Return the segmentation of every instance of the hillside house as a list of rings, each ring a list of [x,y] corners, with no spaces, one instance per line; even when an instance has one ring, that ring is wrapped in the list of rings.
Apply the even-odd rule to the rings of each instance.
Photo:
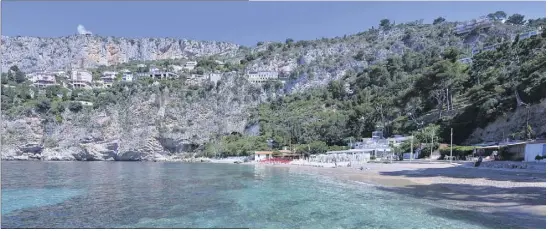
[[[32,74],[30,79],[33,83],[33,85],[39,88],[45,88],[45,87],[57,85],[55,75],[52,73],[35,73],[33,74]]]
[[[194,70],[197,65],[197,62],[195,61],[190,61],[186,62],[183,68],[187,70]]]
[[[460,23],[454,28],[454,32],[458,35],[468,33],[476,29],[483,29],[491,27],[493,24],[492,20],[490,19],[486,16],[482,16],[482,17],[468,21],[461,23]]]
[[[272,71],[251,71],[246,74],[248,81],[255,84],[263,83],[269,81],[277,80],[278,78],[278,72]]]
[[[212,73],[208,74],[208,79],[210,82],[214,82],[215,84],[219,81],[221,80],[222,76],[220,73]]]
[[[184,67],[177,65],[171,65],[169,66],[173,71],[178,72],[184,69]]]
[[[170,79],[177,78],[178,76],[178,75],[172,72],[158,71],[160,72],[155,72],[149,73],[149,77],[155,78],[158,79]]]
[[[91,88],[92,80],[92,75],[89,71],[81,70],[73,70],[71,74],[71,85],[75,88]]]
[[[103,82],[104,87],[112,87],[112,86],[116,80],[116,75],[119,73],[115,72],[107,71],[102,73],[101,79]]]
[[[523,40],[539,34],[542,33],[538,30],[533,30],[535,31],[531,31],[519,34],[519,40]]]
[[[121,71],[122,75],[122,81],[131,82],[133,81],[133,73],[130,71],[126,69],[125,69]]]
[[[149,70],[149,72],[142,73],[138,73],[138,76],[145,77],[149,77],[157,79],[168,79],[177,78],[178,76],[178,75],[172,72],[165,71],[161,71],[160,69],[155,67],[151,67]]]

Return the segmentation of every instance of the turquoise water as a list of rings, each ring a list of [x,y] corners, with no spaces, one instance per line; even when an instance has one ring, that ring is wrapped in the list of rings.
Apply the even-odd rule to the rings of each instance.
[[[452,211],[450,206],[380,189],[372,185],[340,183],[330,178],[301,174],[286,168],[275,168],[263,166],[220,164],[151,163],[141,162],[2,162],[2,228],[495,228],[510,227],[502,220],[485,224],[484,219],[472,213],[447,214],[438,211]]]

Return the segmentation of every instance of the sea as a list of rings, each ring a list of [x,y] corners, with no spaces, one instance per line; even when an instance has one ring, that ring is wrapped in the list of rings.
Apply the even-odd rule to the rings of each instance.
[[[123,162],[72,162],[2,161],[1,166],[1,228],[257,228],[319,228],[361,228],[365,229],[442,228],[472,229],[491,228],[513,228],[513,224],[504,223],[509,219],[480,216],[475,212],[463,212],[443,203],[414,196],[401,191],[387,190],[376,185],[340,181],[333,177],[316,175],[286,168],[256,165],[197,163]]]

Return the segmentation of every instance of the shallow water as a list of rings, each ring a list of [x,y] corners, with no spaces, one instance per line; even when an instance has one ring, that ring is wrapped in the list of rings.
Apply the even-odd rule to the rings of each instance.
[[[154,163],[144,162],[2,162],[2,228],[505,228],[513,227],[502,220],[485,224],[484,219],[472,213],[461,212],[449,213],[451,206],[381,190],[372,185],[340,183],[328,178],[294,172],[287,168],[276,168],[264,166],[221,164]]]

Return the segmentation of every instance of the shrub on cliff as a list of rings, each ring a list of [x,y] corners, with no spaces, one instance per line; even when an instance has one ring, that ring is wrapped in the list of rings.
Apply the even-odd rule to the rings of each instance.
[[[37,104],[36,105],[36,111],[39,113],[46,113],[50,110],[51,106],[51,103],[50,99],[45,98],[40,100],[39,100]]]
[[[74,101],[69,103],[69,110],[76,113],[81,111],[83,107],[81,103],[79,102],[74,102]]]

